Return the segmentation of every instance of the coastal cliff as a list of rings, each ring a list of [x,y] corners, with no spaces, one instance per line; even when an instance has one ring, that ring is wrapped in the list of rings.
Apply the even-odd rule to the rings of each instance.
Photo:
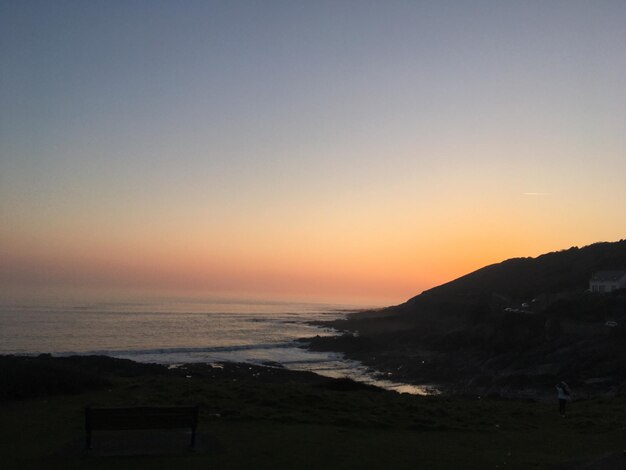
[[[545,254],[535,258],[516,258],[488,266],[450,282],[426,291],[402,304],[375,311],[355,313],[330,325],[344,334],[331,338],[313,338],[310,343],[312,349],[341,351],[394,379],[416,383],[437,383],[445,389],[461,392],[524,396],[550,393],[557,380],[567,380],[583,394],[620,393],[626,386],[626,295],[624,289],[604,294],[589,292],[589,279],[597,271],[626,269],[626,239],[611,243],[602,243]]]

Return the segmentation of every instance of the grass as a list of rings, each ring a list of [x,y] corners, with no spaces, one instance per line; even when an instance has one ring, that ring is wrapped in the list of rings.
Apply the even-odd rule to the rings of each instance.
[[[338,390],[321,380],[317,382],[287,375],[275,380],[261,380],[256,376],[240,372],[220,377],[186,377],[182,374],[149,374],[127,377],[116,375],[107,377],[105,388],[0,403],[0,450],[3,468],[124,469],[216,468],[221,469],[352,469],[416,469],[518,469],[549,468],[554,464],[597,456],[610,452],[620,452],[626,442],[626,397],[575,402],[566,419],[559,418],[555,404],[502,400],[484,400],[456,397],[419,397],[364,389]],[[111,406],[201,404],[200,432],[211,435],[219,445],[209,452],[162,456],[94,457],[79,450],[84,434],[83,407],[88,404]]]

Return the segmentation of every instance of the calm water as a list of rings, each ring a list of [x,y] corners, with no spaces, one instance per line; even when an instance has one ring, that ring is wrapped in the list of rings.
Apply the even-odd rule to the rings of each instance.
[[[360,363],[345,359],[340,353],[313,352],[303,349],[297,339],[319,335],[333,335],[334,331],[310,325],[310,321],[339,319],[356,306],[298,303],[191,301],[177,301],[35,305],[0,305],[0,354],[26,354],[49,353],[56,355],[87,354],[100,354],[143,362],[174,364],[189,362],[210,362],[233,361],[260,364],[273,361],[293,370],[306,370],[333,377],[349,377],[406,393],[425,393],[423,388],[377,380]]]

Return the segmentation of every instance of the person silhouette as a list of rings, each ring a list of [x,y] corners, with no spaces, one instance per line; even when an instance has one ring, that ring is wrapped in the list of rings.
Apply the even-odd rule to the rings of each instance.
[[[571,390],[567,383],[561,380],[556,386],[558,396],[559,408],[559,413],[561,417],[565,417],[566,407],[566,403],[571,400]]]

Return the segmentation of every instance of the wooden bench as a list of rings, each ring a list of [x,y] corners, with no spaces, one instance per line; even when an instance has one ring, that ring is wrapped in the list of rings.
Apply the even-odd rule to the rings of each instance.
[[[195,446],[199,406],[157,407],[102,408],[88,407],[85,410],[86,447],[89,451],[92,447],[92,431],[97,430],[133,430],[156,429],[191,429],[191,449]]]

